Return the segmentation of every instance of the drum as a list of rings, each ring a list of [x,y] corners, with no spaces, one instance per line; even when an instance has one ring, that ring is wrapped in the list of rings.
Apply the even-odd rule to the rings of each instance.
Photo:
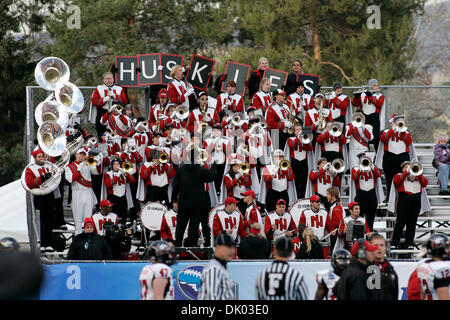
[[[168,209],[166,206],[158,202],[147,202],[142,208],[140,214],[141,224],[149,230],[159,231],[161,227],[162,219],[164,214]]]
[[[292,204],[289,209],[289,212],[291,215],[297,228],[298,228],[299,222],[301,215],[301,214],[305,209],[309,209],[311,207],[310,200],[309,198],[305,198],[297,200],[293,203]],[[325,210],[325,208],[321,202],[321,208]]]

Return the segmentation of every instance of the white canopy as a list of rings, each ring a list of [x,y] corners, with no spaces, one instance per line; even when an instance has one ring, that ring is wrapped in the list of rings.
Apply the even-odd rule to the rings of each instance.
[[[29,243],[27,223],[26,202],[26,192],[21,185],[20,179],[15,181],[4,186],[0,187],[0,239],[4,237],[12,237],[20,243]]]

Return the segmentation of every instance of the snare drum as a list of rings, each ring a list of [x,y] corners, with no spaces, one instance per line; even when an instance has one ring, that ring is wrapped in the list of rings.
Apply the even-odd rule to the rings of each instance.
[[[142,208],[140,214],[140,219],[143,226],[149,230],[159,231],[161,227],[162,219],[164,214],[168,209],[167,207],[159,202],[147,202]]]

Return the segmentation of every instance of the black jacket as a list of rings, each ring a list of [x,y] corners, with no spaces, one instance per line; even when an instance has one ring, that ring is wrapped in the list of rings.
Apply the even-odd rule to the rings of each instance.
[[[122,253],[127,253],[130,251],[131,247],[131,238],[124,235],[122,231],[116,231],[118,232],[111,233],[107,233],[104,237],[109,246],[111,250],[112,258],[112,260],[122,260],[123,258]]]
[[[263,70],[257,69],[251,73],[248,84],[248,87],[249,99],[252,100],[252,98],[255,93],[259,91],[259,88],[260,82],[265,71]]]
[[[296,259],[324,259],[323,253],[323,249],[321,245],[318,241],[311,241],[311,251],[306,253],[307,249],[307,244],[306,242],[302,243],[299,250],[296,255]]]
[[[354,258],[352,258],[349,265],[344,269],[340,278],[336,284],[335,289],[335,293],[338,300],[370,300],[370,295],[369,289],[367,286],[367,280],[368,276],[366,272],[368,265],[365,265]]]
[[[398,300],[398,277],[392,265],[385,259],[382,264],[376,263],[380,267],[381,271],[381,286],[380,284],[381,289],[374,289],[370,291],[372,301],[373,300]]]
[[[288,76],[286,82],[286,84],[284,90],[285,91],[287,96],[295,92],[297,88],[297,82],[300,82],[299,77],[302,73],[297,73],[292,71]]]
[[[74,237],[68,252],[67,259],[70,260],[103,260],[112,259],[112,255],[111,250],[109,246],[104,237],[99,235],[95,233],[84,233],[84,232]]]
[[[178,198],[178,202],[179,208],[207,208],[211,206],[210,200],[207,192],[205,192],[205,183],[214,181],[216,171],[214,163],[209,170],[197,164],[185,164],[180,166],[176,173],[172,183],[173,188],[172,199]]]
[[[250,235],[242,241],[237,250],[237,254],[240,259],[269,259],[272,249],[271,243],[266,239],[267,238]]]

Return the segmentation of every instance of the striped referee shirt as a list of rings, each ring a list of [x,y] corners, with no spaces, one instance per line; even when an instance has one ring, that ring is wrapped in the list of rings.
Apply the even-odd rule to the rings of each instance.
[[[201,278],[201,285],[198,296],[197,300],[236,300],[235,293],[233,287],[233,282],[227,270],[223,264],[214,257],[203,270]]]
[[[308,300],[308,289],[304,281],[302,274],[293,268],[285,261],[275,261],[259,274],[256,281],[256,296],[258,300]]]

